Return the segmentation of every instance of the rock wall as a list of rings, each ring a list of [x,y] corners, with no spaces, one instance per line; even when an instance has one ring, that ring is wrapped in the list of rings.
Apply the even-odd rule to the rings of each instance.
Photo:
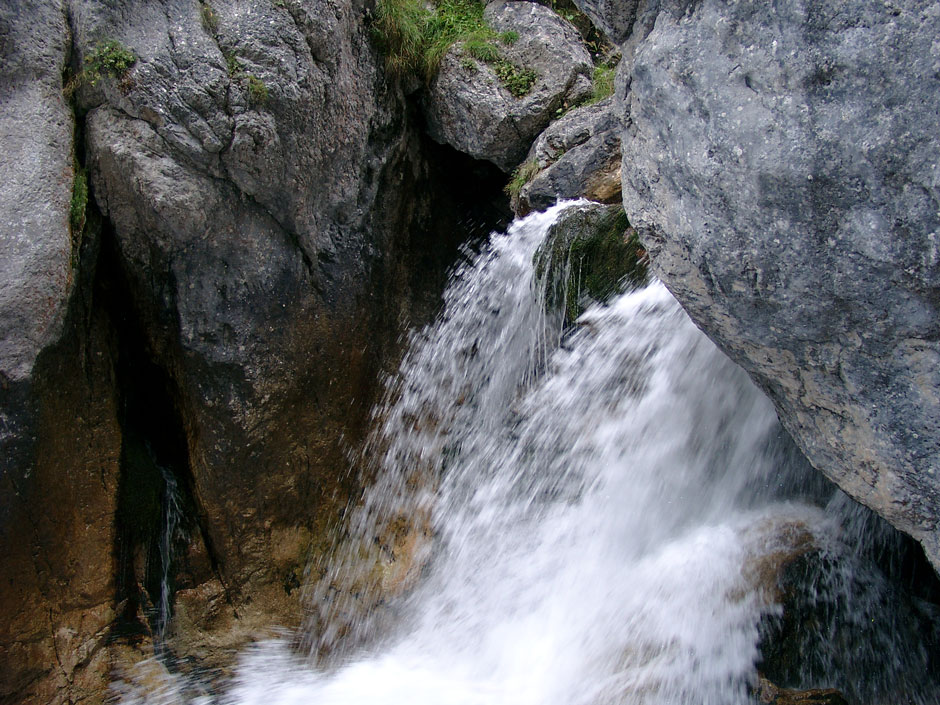
[[[885,3],[860,0],[842,3],[670,2],[649,1],[612,8],[602,3],[580,2],[587,12],[607,12],[605,27],[636,18],[634,31],[624,44],[625,58],[619,84],[627,123],[623,137],[624,207],[651,252],[653,268],[700,326],[772,396],[781,419],[812,463],[852,495],[919,540],[936,568],[940,568],[940,441],[936,432],[940,418],[940,288],[936,241],[940,234],[940,144],[940,55],[937,48],[940,12],[932,2]]]
[[[5,175],[0,184],[0,365],[0,552],[5,567],[0,592],[0,702],[60,702],[62,692],[100,682],[107,669],[102,638],[114,617],[114,582],[110,568],[120,447],[116,391],[110,374],[114,348],[106,318],[92,310],[89,297],[95,257],[95,237],[82,241],[81,227],[69,221],[74,177],[72,116],[62,89],[62,73],[70,49],[64,2],[27,1],[0,6],[0,139],[3,145]]]
[[[363,432],[383,371],[394,366],[402,330],[433,313],[446,271],[466,230],[455,223],[465,199],[481,195],[426,158],[434,146],[413,127],[415,110],[386,78],[367,29],[367,3],[166,0],[113,3],[45,0],[0,7],[0,135],[11,171],[0,187],[5,226],[0,243],[0,439],[3,461],[0,489],[0,552],[5,558],[5,578],[0,585],[0,702],[100,702],[114,671],[152,653],[155,640],[182,666],[221,666],[239,644],[301,621],[300,586],[309,551],[322,550],[357,487],[348,452]],[[169,476],[183,511],[169,567],[159,557]],[[92,199],[71,217],[73,184],[87,168]],[[164,629],[158,613],[165,572],[172,617]]]

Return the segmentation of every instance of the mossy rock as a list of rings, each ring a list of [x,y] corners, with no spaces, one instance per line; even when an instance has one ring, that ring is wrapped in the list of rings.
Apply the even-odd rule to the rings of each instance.
[[[572,324],[591,303],[605,303],[615,296],[629,289],[644,285],[648,278],[645,252],[628,220],[622,206],[592,204],[567,210],[552,227],[545,242],[535,255],[536,276],[544,282],[546,307],[550,312],[563,306],[566,324]]]

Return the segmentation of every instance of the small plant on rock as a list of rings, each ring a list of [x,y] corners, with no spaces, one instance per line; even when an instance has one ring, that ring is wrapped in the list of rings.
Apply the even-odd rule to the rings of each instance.
[[[70,223],[72,234],[80,233],[84,227],[86,216],[86,210],[88,199],[88,188],[86,171],[80,166],[76,164],[74,175],[72,195],[70,205]]]
[[[521,98],[528,94],[538,79],[538,74],[532,69],[521,67],[508,61],[501,59],[493,63],[493,69],[503,86],[516,98]]]
[[[514,170],[512,175],[504,190],[514,202],[518,197],[522,188],[534,178],[538,173],[540,169],[537,161],[533,159],[525,161]]]
[[[218,15],[214,9],[207,2],[203,2],[200,7],[200,15],[203,28],[209,33],[214,35],[218,32],[219,26],[219,20]]]
[[[247,87],[250,105],[260,106],[266,104],[269,96],[266,84],[260,79],[250,73],[247,77]]]
[[[242,63],[234,54],[226,53],[225,56],[229,78],[234,79],[240,77],[244,72],[244,67]]]
[[[97,44],[93,50],[85,57],[85,69],[82,76],[91,86],[95,86],[103,77],[108,76],[124,79],[132,66],[138,60],[135,54],[115,40],[108,40]]]

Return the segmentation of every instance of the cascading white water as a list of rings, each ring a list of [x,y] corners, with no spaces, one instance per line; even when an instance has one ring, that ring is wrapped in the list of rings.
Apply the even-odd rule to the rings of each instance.
[[[691,323],[663,286],[656,283],[586,312],[573,333],[562,338],[559,318],[546,314],[540,285],[534,279],[533,254],[564,205],[519,221],[455,274],[440,320],[416,338],[384,406],[377,412],[378,430],[364,452],[376,482],[350,520],[353,542],[339,550],[329,572],[312,590],[311,648],[342,654],[319,671],[281,642],[259,645],[243,657],[235,681],[220,701],[233,704],[470,705],[742,704],[752,702],[762,618],[779,611],[765,569],[811,544],[825,554],[850,559],[837,514],[797,500],[815,492],[801,460],[776,452],[774,441],[781,433],[770,403]],[[417,545],[406,558],[421,577],[399,592],[379,622],[355,613],[354,598],[336,593],[345,575],[364,571],[357,563],[402,516],[421,516]],[[401,556],[389,548],[386,566],[391,573]],[[915,690],[903,690],[913,703],[931,702]],[[818,683],[864,693],[850,683]],[[887,678],[919,665],[903,662]]]

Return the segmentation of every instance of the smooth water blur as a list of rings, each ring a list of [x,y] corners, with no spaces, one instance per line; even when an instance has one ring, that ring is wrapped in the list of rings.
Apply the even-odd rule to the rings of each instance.
[[[865,623],[887,598],[875,570],[858,586],[860,559],[844,539],[862,540],[843,526],[856,510],[851,503],[822,509],[832,490],[792,451],[768,401],[692,324],[665,288],[657,283],[590,310],[563,336],[560,316],[547,313],[531,261],[552,222],[567,204],[521,220],[455,273],[440,320],[416,337],[384,404],[376,413],[376,431],[362,455],[374,485],[350,519],[350,538],[307,591],[312,612],[306,640],[312,654],[332,653],[317,669],[283,642],[262,643],[243,655],[235,680],[218,700],[232,704],[471,705],[741,704],[753,702],[762,629],[780,615],[777,573],[812,549],[837,568],[816,571],[814,592]],[[826,657],[825,639],[807,639],[808,661],[825,660],[797,674],[805,686],[835,686],[872,702],[892,687],[914,703],[933,702],[929,688],[912,682],[908,673],[922,673],[930,659],[896,641],[917,635],[869,628],[870,644],[854,645],[858,653],[899,652],[898,664],[886,668],[878,685],[862,683],[850,664]],[[394,534],[410,549],[397,549],[393,538],[376,560],[374,546]],[[372,605],[362,599],[362,584],[385,593]]]

